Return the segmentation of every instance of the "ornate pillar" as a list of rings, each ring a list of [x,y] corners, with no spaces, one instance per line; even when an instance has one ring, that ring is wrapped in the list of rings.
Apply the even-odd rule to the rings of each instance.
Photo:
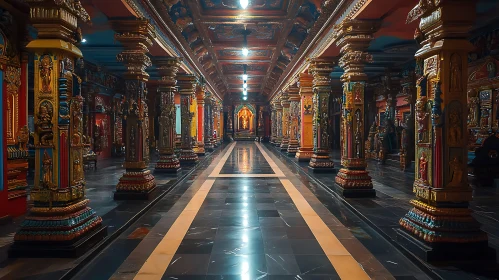
[[[274,102],[271,102],[271,136],[270,143],[273,145],[276,139],[277,123],[276,117],[277,113],[276,108]]]
[[[221,145],[223,143],[224,125],[224,118],[223,105],[221,101],[219,104],[219,127],[220,133],[216,136],[218,136],[218,140]]]
[[[181,164],[194,164],[198,162],[198,157],[195,153],[193,149],[193,143],[192,126],[193,118],[194,114],[191,109],[191,105],[194,98],[195,91],[196,87],[196,77],[191,74],[184,74],[180,75],[177,75],[177,82],[179,86],[181,111],[181,149],[180,160]]]
[[[289,132],[290,127],[289,118],[290,104],[289,97],[287,91],[283,92],[280,98],[281,103],[282,107],[282,140],[280,146],[280,150],[283,151],[287,151],[288,146],[289,142]]]
[[[145,69],[151,65],[151,61],[147,54],[148,48],[152,46],[152,41],[155,36],[152,25],[146,20],[118,20],[111,23],[116,32],[115,39],[123,44],[125,50],[117,55],[117,59],[125,64],[127,71],[124,75],[125,83],[125,95],[126,99],[125,106],[126,128],[124,128],[125,132],[125,145],[126,149],[125,164],[126,171],[120,179],[114,197],[116,199],[148,199],[149,195],[156,187],[155,178],[147,168],[149,164],[148,123],[148,111],[146,101],[146,86],[149,76]]]
[[[371,178],[366,170],[367,164],[365,158],[364,144],[365,120],[364,108],[365,98],[364,98],[367,76],[364,72],[364,67],[366,63],[372,62],[372,56],[366,52],[367,49],[379,24],[378,22],[352,20],[348,20],[336,27],[335,34],[336,43],[341,49],[341,57],[339,61],[340,67],[344,68],[344,73],[341,78],[343,85],[343,98],[341,124],[341,161],[343,168],[340,169],[335,180],[337,185],[342,191],[344,196],[351,197],[374,197],[376,194],[372,184]]]
[[[175,133],[176,109],[175,105],[176,77],[182,58],[162,57],[155,57],[154,63],[161,77],[157,91],[159,98],[159,117],[158,115],[159,136],[157,149],[160,157],[156,164],[155,169],[156,172],[161,172],[174,173],[180,171],[180,163],[175,153]]]
[[[301,116],[300,129],[300,146],[299,150],[296,154],[296,158],[300,161],[310,161],[313,154],[314,145],[313,130],[313,83],[313,76],[307,73],[301,73],[299,77],[299,94],[301,99],[300,104],[300,112]]]
[[[106,227],[102,227],[102,219],[88,206],[89,200],[85,198],[85,182],[83,168],[83,98],[81,94],[81,80],[75,73],[76,59],[82,58],[82,53],[75,45],[81,37],[77,24],[79,20],[87,22],[91,19],[78,1],[66,2],[46,0],[26,0],[30,7],[30,21],[38,31],[38,38],[30,42],[26,48],[34,53],[34,101],[35,129],[34,133],[35,155],[35,165],[34,186],[31,192],[33,206],[29,211],[14,238],[15,242],[9,250],[10,257],[74,257],[83,253],[106,235]]]
[[[280,98],[279,98],[275,101],[276,115],[276,137],[274,143],[275,146],[280,147],[283,138],[282,131],[282,126],[283,112],[283,108],[280,102]]]
[[[197,108],[197,124],[196,122],[197,128],[197,144],[198,148],[196,153],[198,154],[196,155],[205,155],[204,135],[205,117],[204,119],[205,113],[204,114],[205,106],[205,90],[203,85],[198,85],[197,90],[196,88]]]
[[[219,146],[219,144],[217,140],[219,132],[218,129],[218,121],[219,117],[218,110],[219,112],[218,105],[218,104],[215,98],[212,98],[211,102],[212,106],[212,120],[211,118],[212,126],[212,142],[215,148]]]
[[[299,124],[298,125],[300,114],[300,101],[301,99],[299,93],[299,88],[295,86],[290,86],[289,90],[288,88],[290,106],[289,113],[289,126],[290,124],[289,133],[289,142],[287,152],[289,156],[295,156],[298,150],[299,144],[298,136]]]
[[[416,53],[417,70],[419,77],[417,84],[416,119],[416,179],[413,186],[416,199],[410,201],[414,207],[400,221],[399,239],[411,252],[428,261],[442,261],[495,259],[495,252],[488,248],[487,234],[480,229],[480,224],[471,214],[469,203],[472,199],[472,190],[468,182],[467,171],[467,141],[468,137],[466,117],[467,107],[467,91],[468,54],[473,48],[467,37],[475,19],[475,13],[462,11],[475,11],[476,1],[471,0],[453,1],[426,1],[423,6],[417,5],[409,14],[407,23],[420,19],[420,23],[415,36],[422,46]]]
[[[212,117],[211,94],[207,93],[205,97],[204,118],[204,140],[205,150],[209,152],[213,152],[214,148],[212,141],[213,132],[212,123]]]
[[[328,112],[330,95],[332,90],[330,74],[333,70],[334,62],[326,59],[311,59],[309,70],[313,76],[313,105],[314,109],[313,122],[314,150],[310,161],[309,166],[314,172],[328,172],[333,170],[334,164],[330,158],[329,137],[328,130],[329,125]]]

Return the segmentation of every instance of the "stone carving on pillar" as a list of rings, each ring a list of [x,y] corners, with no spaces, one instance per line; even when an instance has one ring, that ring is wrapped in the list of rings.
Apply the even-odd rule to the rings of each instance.
[[[328,115],[329,111],[329,100],[332,88],[330,74],[333,70],[333,67],[335,63],[333,59],[319,59],[315,58],[310,60],[310,65],[309,70],[313,76],[313,137],[314,145],[313,154],[309,163],[309,167],[315,172],[329,172],[333,170],[334,164],[330,158],[329,137],[329,119]]]
[[[193,147],[192,122],[194,113],[191,110],[191,102],[194,97],[196,88],[196,77],[191,74],[183,74],[181,75],[177,75],[177,82],[179,86],[180,90],[179,90],[181,97],[180,103],[181,113],[181,150],[180,159],[181,165],[185,164],[189,165],[197,163],[199,160],[198,155],[194,152]]]
[[[468,33],[475,20],[475,13],[461,11],[475,11],[476,0],[452,1],[432,1],[421,1],[409,14],[407,21],[411,22],[420,19],[420,23],[416,35],[422,46],[416,53],[417,62],[421,69],[417,85],[416,126],[418,133],[416,144],[416,177],[413,187],[416,198],[410,202],[414,207],[400,221],[401,228],[398,232],[398,240],[414,254],[428,261],[443,261],[495,259],[495,252],[488,247],[487,234],[480,229],[480,224],[471,214],[469,203],[472,199],[472,191],[467,179],[467,143],[462,139],[468,139],[466,124],[463,117],[467,109],[467,79],[460,78],[466,76],[468,67],[467,55],[473,48],[468,39]]]
[[[299,143],[298,135],[299,131],[300,106],[300,101],[301,99],[299,93],[299,88],[295,86],[291,86],[288,90],[290,106],[289,113],[289,123],[290,127],[289,129],[290,133],[289,138],[289,142],[287,152],[289,156],[295,156],[298,151]]]
[[[204,134],[204,126],[205,121],[204,116],[205,116],[204,112],[205,108],[205,86],[200,84],[199,83],[196,89],[197,107],[195,109],[197,113],[197,123],[195,124],[197,127],[197,148],[196,153],[198,156],[203,155],[205,155]]]
[[[176,109],[175,105],[176,81],[176,76],[182,60],[181,58],[166,57],[157,57],[153,61],[161,77],[158,83],[157,93],[159,96],[159,102],[158,106],[159,110],[158,124],[159,128],[159,136],[157,148],[159,155],[159,159],[156,164],[155,171],[160,172],[174,173],[180,171],[180,163],[175,153],[175,131]]]
[[[123,63],[126,67],[127,71],[123,76],[125,80],[125,94],[126,98],[125,107],[126,126],[125,131],[125,145],[126,149],[125,160],[125,164],[126,171],[120,179],[114,197],[116,199],[148,199],[150,195],[156,187],[155,179],[148,168],[149,159],[148,130],[148,117],[147,106],[145,101],[147,92],[146,86],[149,76],[145,69],[151,65],[151,61],[147,54],[148,48],[152,46],[155,35],[152,25],[146,20],[140,19],[136,20],[117,20],[111,22],[113,28],[116,32],[115,39],[123,44],[124,50],[117,55],[117,60]]]
[[[205,151],[210,152],[214,151],[214,147],[212,141],[213,132],[212,121],[212,111],[211,98],[211,94],[208,92],[205,97],[204,118],[204,141]]]
[[[218,111],[219,113],[218,104],[218,103],[216,99],[212,97],[211,102],[211,107],[212,117],[211,121],[212,125],[211,124],[212,130],[212,143],[214,147],[218,147],[220,145],[219,144],[217,140],[219,132],[218,127],[218,122],[219,116]]]
[[[275,102],[276,114],[276,137],[274,143],[274,144],[276,147],[280,147],[283,138],[282,129],[282,124],[283,112],[283,108],[279,99],[278,98]]]
[[[282,140],[280,146],[280,150],[283,151],[287,151],[289,142],[290,130],[290,116],[289,112],[290,110],[290,104],[289,97],[287,91],[286,91],[281,94],[281,95],[280,99],[282,107]]]
[[[34,133],[35,155],[35,170],[34,185],[30,194],[33,204],[14,237],[14,243],[9,250],[9,257],[75,257],[85,252],[86,248],[90,248],[106,235],[106,227],[102,226],[102,219],[89,206],[89,200],[85,198],[85,180],[83,170],[83,100],[80,89],[82,80],[75,73],[75,62],[82,57],[82,53],[75,45],[78,41],[78,21],[89,22],[90,18],[79,1],[25,0],[30,6],[30,21],[38,31],[38,38],[29,42],[26,48],[34,53],[34,101],[35,129]]]
[[[295,158],[296,157],[298,161],[308,161],[312,158],[313,152],[313,84],[313,75],[306,73],[301,73],[299,77],[299,94],[301,99],[300,104],[300,139],[299,150],[296,154]]]
[[[343,85],[343,98],[341,122],[341,161],[343,168],[340,169],[335,179],[336,184],[341,190],[344,196],[351,197],[372,197],[376,195],[375,191],[372,184],[371,178],[366,170],[367,164],[365,159],[364,132],[364,127],[365,123],[364,118],[364,99],[367,76],[364,72],[364,67],[366,63],[372,62],[372,56],[366,51],[370,43],[373,38],[373,34],[379,26],[379,22],[373,21],[346,20],[336,27],[334,37],[337,46],[341,48],[341,56],[339,64],[345,71],[341,78]]]
[[[271,137],[270,142],[273,146],[276,139],[277,123],[277,111],[274,102],[271,102]]]

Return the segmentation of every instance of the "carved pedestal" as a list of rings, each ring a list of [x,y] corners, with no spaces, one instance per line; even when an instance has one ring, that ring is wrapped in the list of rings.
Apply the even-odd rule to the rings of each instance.
[[[314,146],[313,154],[309,163],[309,168],[316,172],[330,172],[334,170],[334,162],[330,159],[329,138],[329,124],[328,113],[329,99],[331,92],[331,81],[330,74],[333,70],[334,62],[327,59],[315,59],[310,62],[310,70],[313,76],[313,89],[314,93],[313,98],[313,105],[314,109],[313,122]]]
[[[85,183],[83,169],[83,118],[82,107],[83,99],[80,94],[80,79],[74,76],[75,59],[81,57],[81,52],[75,45],[74,32],[76,32],[78,19],[88,22],[90,19],[87,13],[81,7],[70,9],[63,3],[59,5],[53,1],[35,1],[27,1],[31,6],[31,22],[38,31],[38,39],[31,41],[26,47],[35,53],[34,67],[35,147],[35,167],[34,186],[30,195],[34,205],[26,216],[14,238],[14,243],[9,250],[9,257],[75,257],[84,253],[106,235],[106,227],[102,227],[102,219],[88,206],[89,200],[85,198]],[[64,15],[63,19],[58,15]]]
[[[420,19],[420,28],[416,31],[417,38],[422,40],[421,49],[416,53],[417,63],[416,71],[419,78],[417,84],[416,121],[416,178],[413,189],[417,199],[410,202],[414,207],[400,221],[399,241],[411,252],[428,261],[442,261],[495,259],[495,252],[487,246],[487,234],[480,229],[480,224],[471,214],[469,203],[472,199],[472,190],[468,183],[467,170],[467,132],[466,125],[467,99],[466,92],[467,86],[468,52],[473,48],[467,39],[469,29],[473,25],[475,13],[463,13],[463,11],[474,11],[476,1],[469,0],[456,3],[452,1],[439,1],[437,8],[433,1],[422,7],[418,5],[410,12],[408,22]]]
[[[126,171],[119,180],[114,197],[116,200],[125,199],[148,199],[150,195],[156,187],[155,178],[147,168],[149,164],[149,145],[148,108],[145,100],[147,95],[146,87],[146,83],[149,77],[145,70],[147,67],[151,66],[151,61],[147,54],[148,48],[152,46],[152,39],[156,36],[153,32],[153,28],[147,20],[118,20],[111,23],[116,32],[115,39],[121,42],[125,46],[124,51],[117,55],[117,60],[123,62],[128,70],[124,75],[125,81],[125,91],[126,101],[124,105],[126,118],[125,137],[125,145],[126,149],[125,160],[125,165]]]
[[[192,135],[192,123],[194,114],[191,110],[191,103],[195,97],[196,79],[194,75],[186,74],[176,76],[180,88],[181,100],[181,147],[180,159],[181,165],[189,165],[196,164],[199,160],[198,155],[194,152],[193,148],[193,144],[195,140]]]
[[[288,145],[289,145],[290,127],[289,119],[290,115],[289,113],[290,109],[290,104],[289,97],[287,93],[288,92],[283,92],[281,96],[282,114],[282,139],[279,146],[281,151],[287,151]]]
[[[305,162],[309,162],[313,154],[314,139],[313,134],[313,76],[307,73],[301,73],[299,77],[300,84],[299,87],[299,92],[301,99],[300,104],[300,114],[301,118],[300,127],[301,134],[300,135],[300,147],[298,151],[295,156],[298,161]]]
[[[175,95],[176,75],[181,62],[181,58],[174,58],[164,57],[162,58],[157,58],[153,61],[162,77],[163,78],[159,80],[160,84],[158,87],[159,113],[158,121],[159,127],[159,134],[158,145],[159,159],[156,164],[155,168],[155,172],[160,172],[175,173],[181,170],[180,163],[175,153],[175,122],[176,118]]]

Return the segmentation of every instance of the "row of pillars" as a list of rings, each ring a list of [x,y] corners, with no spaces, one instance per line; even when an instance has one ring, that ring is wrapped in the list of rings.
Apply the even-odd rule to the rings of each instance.
[[[487,234],[482,231],[478,222],[471,214],[469,204],[472,199],[472,191],[467,178],[467,138],[466,120],[467,104],[467,86],[468,52],[473,48],[467,39],[469,30],[474,22],[475,13],[463,13],[459,11],[475,11],[475,0],[462,0],[456,4],[452,1],[441,1],[437,4],[418,5],[409,13],[408,21],[421,20],[415,37],[422,46],[416,53],[417,99],[415,106],[416,150],[415,180],[412,187],[416,198],[410,201],[413,207],[400,221],[398,240],[412,252],[429,261],[485,259],[496,258],[487,245]],[[376,195],[371,178],[368,174],[364,148],[365,116],[365,102],[364,95],[367,78],[363,67],[372,61],[372,56],[366,51],[380,25],[379,21],[346,20],[335,27],[333,41],[340,49],[340,59],[317,58],[309,60],[308,73],[299,74],[297,88],[290,86],[272,102],[272,135],[271,142],[301,161],[309,161],[309,167],[315,171],[333,171],[334,165],[330,157],[328,103],[332,91],[330,75],[336,64],[345,70],[340,80],[343,84],[340,136],[341,154],[341,167],[335,177],[336,189],[346,197],[372,197]],[[288,113],[297,106],[301,109],[296,112]],[[295,144],[297,140],[300,144],[297,153]]]
[[[83,55],[77,46],[79,35],[78,21],[90,22],[90,17],[78,1],[71,2],[48,0],[26,0],[30,5],[30,18],[33,25],[38,31],[38,38],[27,44],[27,49],[34,53],[35,175],[31,197],[33,204],[15,237],[15,241],[9,252],[12,257],[34,256],[73,257],[82,253],[105,236],[107,231],[101,219],[89,205],[89,201],[85,196],[85,181],[83,167],[84,132],[83,127],[83,98],[81,94],[81,80],[75,72],[75,66]],[[123,51],[117,55],[117,60],[125,65],[124,135],[126,152],[124,165],[126,169],[116,188],[115,199],[128,199],[147,198],[156,186],[155,179],[148,167],[150,162],[149,149],[149,134],[147,92],[148,73],[144,70],[154,63],[161,77],[157,91],[159,114],[159,132],[158,147],[160,158],[155,167],[156,172],[177,172],[183,164],[189,165],[198,162],[198,155],[210,151],[221,143],[221,136],[214,137],[213,130],[221,131],[222,104],[206,91],[193,74],[178,74],[181,58],[159,57],[152,59],[148,56],[148,49],[152,46],[155,35],[154,29],[146,19],[110,21],[116,33],[114,38],[123,45]],[[176,117],[175,94],[180,94],[181,114],[181,149],[179,159],[175,153],[176,143],[175,123]]]

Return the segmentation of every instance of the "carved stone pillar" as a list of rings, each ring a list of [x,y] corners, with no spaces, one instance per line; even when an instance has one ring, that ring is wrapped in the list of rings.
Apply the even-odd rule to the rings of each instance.
[[[313,80],[313,76],[309,74],[305,73],[301,73],[299,77],[299,94],[301,99],[300,104],[300,112],[301,116],[300,129],[300,146],[299,150],[296,154],[295,158],[296,157],[298,161],[310,161],[313,154],[314,143],[313,132],[313,90],[312,86]]]
[[[330,95],[332,90],[330,74],[333,70],[334,62],[329,59],[314,59],[310,61],[310,66],[309,70],[313,76],[313,105],[314,109],[313,124],[314,148],[312,157],[308,166],[315,172],[329,172],[333,170],[334,164],[330,158],[329,137],[329,119],[328,112]]]
[[[118,20],[111,23],[116,32],[115,39],[123,44],[125,50],[117,55],[117,59],[125,64],[127,71],[124,75],[125,81],[125,94],[126,98],[125,109],[126,124],[125,133],[125,145],[126,149],[125,162],[126,171],[120,179],[114,197],[116,199],[147,199],[151,193],[156,187],[155,178],[147,168],[149,163],[148,126],[148,115],[146,101],[146,83],[149,77],[145,70],[147,67],[151,66],[151,61],[147,54],[148,48],[152,46],[152,41],[155,36],[152,25],[146,20]]]
[[[277,124],[277,111],[274,103],[272,101],[271,106],[271,136],[270,143],[273,145],[276,140]]]
[[[219,102],[218,107],[218,128],[219,132],[217,135],[217,140],[220,145],[223,143],[223,137],[224,121],[224,117],[223,106],[221,102]]]
[[[197,152],[196,150],[197,155],[205,155],[204,137],[204,133],[205,119],[204,120],[205,112],[204,114],[205,106],[205,90],[203,85],[198,85],[197,90],[196,88],[197,108],[197,143],[198,147]]]
[[[280,147],[283,138],[282,129],[283,109],[279,99],[275,102],[276,114],[276,137],[274,143],[275,146]]]
[[[89,200],[85,198],[85,181],[83,169],[83,98],[81,94],[81,79],[76,76],[75,69],[76,60],[82,57],[81,51],[76,47],[78,31],[77,21],[89,22],[90,18],[78,1],[66,2],[46,0],[26,0],[30,7],[30,21],[38,31],[38,38],[30,42],[26,48],[34,53],[34,107],[35,129],[34,133],[35,161],[34,187],[31,191],[32,206],[14,237],[14,242],[9,251],[10,257],[74,257],[83,253],[106,235],[106,227],[102,227],[102,219],[88,206]],[[28,138],[27,130],[19,137]]]
[[[280,146],[280,150],[283,151],[287,151],[288,146],[289,142],[289,132],[290,127],[289,118],[290,104],[289,97],[287,92],[283,92],[280,98],[281,103],[282,107],[282,140]]]
[[[495,259],[495,252],[488,248],[487,234],[480,229],[480,224],[471,214],[469,203],[472,199],[472,189],[468,183],[467,170],[467,143],[468,135],[466,127],[467,95],[468,52],[473,49],[468,39],[468,33],[475,20],[475,12],[462,12],[475,10],[476,1],[470,0],[461,1],[427,1],[423,7],[418,5],[409,13],[408,22],[420,19],[420,25],[416,32],[416,39],[421,41],[422,46],[416,53],[417,71],[420,77],[417,83],[416,120],[416,178],[413,187],[417,199],[410,201],[414,208],[400,220],[401,229],[398,236],[403,245],[415,254],[428,261],[443,261],[483,259]]]
[[[298,134],[299,128],[300,106],[300,101],[301,99],[299,93],[299,88],[295,86],[291,86],[288,90],[290,106],[289,113],[289,122],[290,126],[289,131],[289,142],[287,152],[289,156],[295,156],[298,150],[299,144]]]
[[[176,77],[182,58],[158,57],[154,59],[154,63],[161,77],[157,91],[159,98],[159,115],[158,119],[159,125],[159,136],[157,149],[158,149],[160,158],[156,164],[155,169],[156,172],[178,172],[180,169],[180,163],[175,153],[175,141],[176,109],[175,105]]]
[[[212,110],[210,94],[211,93],[207,93],[205,97],[204,118],[204,141],[205,149],[207,152],[211,152],[215,149],[214,148],[212,141],[213,132],[212,123]]]
[[[219,113],[218,104],[215,98],[212,98],[211,105],[212,103],[212,125],[213,129],[212,134],[213,135],[212,140],[214,147],[218,147],[219,145],[218,141],[217,140],[219,132],[218,128],[219,116],[218,111]]]
[[[364,108],[365,98],[364,98],[367,76],[364,72],[364,65],[372,61],[372,57],[366,51],[373,37],[372,35],[376,30],[379,25],[378,22],[349,20],[336,27],[335,36],[336,43],[341,49],[341,56],[339,64],[345,71],[341,78],[343,85],[343,98],[341,122],[341,161],[343,168],[340,169],[335,180],[337,185],[342,191],[344,196],[351,197],[374,197],[376,194],[373,188],[371,178],[366,170],[367,164],[365,158],[364,144],[365,120]]]
[[[192,125],[194,114],[191,109],[191,105],[195,95],[196,83],[196,76],[189,74],[184,74],[180,75],[177,75],[177,82],[179,86],[180,90],[179,90],[181,101],[180,99],[181,115],[181,148],[180,159],[181,165],[185,164],[189,165],[197,163],[199,159],[197,153],[196,155],[193,149],[193,144]]]

